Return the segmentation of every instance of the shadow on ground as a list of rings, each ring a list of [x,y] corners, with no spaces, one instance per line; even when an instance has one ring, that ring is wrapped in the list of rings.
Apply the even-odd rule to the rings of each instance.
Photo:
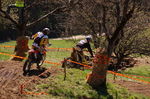
[[[52,74],[48,71],[47,70],[46,68],[41,68],[40,70],[38,69],[34,69],[30,70],[27,74],[24,74],[24,76],[39,76],[41,78],[47,78]]]
[[[100,87],[100,88],[96,90],[99,95],[99,98],[101,99],[103,97],[107,97],[107,99],[113,99],[113,96],[108,93],[107,86],[103,86],[105,87]]]

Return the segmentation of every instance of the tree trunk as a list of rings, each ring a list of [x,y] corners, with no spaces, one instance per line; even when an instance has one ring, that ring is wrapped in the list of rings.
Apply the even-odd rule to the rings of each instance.
[[[26,52],[29,50],[28,43],[29,39],[27,37],[23,36],[19,37],[18,37],[16,41],[15,51],[14,49],[14,51],[16,56],[26,57],[24,56],[26,56]],[[18,57],[13,57],[12,60],[21,61],[24,59],[16,58]]]
[[[25,32],[25,26],[20,26],[22,27],[18,28],[19,37],[17,38],[16,43],[15,50],[14,51],[16,56],[26,57],[24,56],[26,56],[26,52],[29,50],[28,43],[29,39],[28,38],[24,36]],[[24,59],[16,58],[18,57],[13,57],[12,60],[21,61]]]
[[[121,55],[120,57],[117,57],[117,62],[116,66],[117,66],[115,69],[116,72],[119,71],[117,70],[122,68],[121,62],[122,62],[124,58],[125,57]]]
[[[97,37],[93,37],[95,38],[94,42],[94,46],[96,49],[100,47],[100,39]]]
[[[99,89],[101,87],[106,87],[106,80],[107,68],[109,60],[109,59],[105,50],[106,49],[100,49],[100,47],[97,51],[93,61],[93,70],[91,74],[89,76],[87,80],[87,83],[90,85],[95,89]]]

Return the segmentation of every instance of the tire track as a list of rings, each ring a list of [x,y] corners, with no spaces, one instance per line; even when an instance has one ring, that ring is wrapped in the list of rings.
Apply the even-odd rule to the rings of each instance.
[[[19,91],[18,87],[22,80],[23,82],[25,78],[26,79],[28,78],[23,77],[22,72],[22,65],[24,65],[20,62],[12,61],[1,61],[0,64],[0,99],[25,99],[26,96],[21,96]]]

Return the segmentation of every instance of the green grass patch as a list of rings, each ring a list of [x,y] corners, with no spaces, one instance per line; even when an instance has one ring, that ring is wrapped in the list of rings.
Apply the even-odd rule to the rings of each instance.
[[[54,61],[54,62],[58,62],[58,60],[62,60],[65,56],[66,57],[70,56],[70,52],[65,50],[57,50],[53,51],[48,51],[47,54],[47,60]],[[52,44],[53,45],[48,48],[71,48],[75,45],[75,41],[71,40],[50,40],[50,44],[51,42]],[[14,54],[14,48],[0,47],[0,52],[4,53],[13,54]],[[17,45],[16,44],[16,41],[10,41],[12,42],[8,42],[0,43],[0,45],[13,46]],[[10,59],[10,56],[0,55],[0,60],[6,60]],[[29,46],[30,48],[33,42],[33,40],[30,40],[29,42]]]
[[[14,51],[13,53],[14,49],[14,48],[0,47],[0,52],[3,53],[14,54]],[[8,42],[0,43],[0,45],[9,46],[14,46],[16,42],[14,41],[10,41],[12,42]],[[1,55],[0,53],[0,60],[6,60],[10,59],[10,56]]]
[[[121,73],[125,74],[134,75],[141,76],[145,76],[143,77],[137,77],[133,76],[134,78],[138,78],[143,80],[150,81],[150,78],[144,78],[146,77],[150,77],[150,65],[147,65],[143,66],[136,66],[132,68],[129,68]]]
[[[86,80],[85,78],[87,74],[90,71],[83,71],[75,69],[67,69],[67,77],[65,81],[62,79],[64,78],[63,73],[62,73],[58,75],[54,78],[50,78],[47,80],[49,80],[47,84],[40,84],[36,87],[42,91],[46,91],[50,96],[48,97],[53,97],[53,99],[148,99],[148,98],[141,95],[134,94],[127,91],[126,89],[119,86],[115,84],[109,83],[107,83],[107,90],[102,89],[97,91],[92,89],[86,82]],[[45,96],[45,98],[43,96],[43,99],[48,99],[46,98],[49,96]]]

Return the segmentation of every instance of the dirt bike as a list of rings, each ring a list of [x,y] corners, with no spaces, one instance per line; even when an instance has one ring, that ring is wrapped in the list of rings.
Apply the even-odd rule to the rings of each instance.
[[[24,71],[23,75],[25,75],[30,72],[30,69],[33,64],[36,63],[37,67],[38,70],[39,68],[39,71],[44,62],[46,57],[46,51],[43,47],[42,51],[40,51],[32,49],[29,51],[28,57],[24,64],[23,69],[23,73]]]
[[[71,62],[71,61],[75,61],[75,62],[87,65],[92,65],[88,63],[91,61],[91,57],[89,56],[83,55],[85,54],[80,54],[78,51],[74,50],[73,53],[73,57],[75,58],[69,57],[63,60],[65,61],[62,61],[62,66],[64,69],[64,65],[65,66],[69,68],[75,68],[79,69],[84,70],[84,66],[82,65]]]

